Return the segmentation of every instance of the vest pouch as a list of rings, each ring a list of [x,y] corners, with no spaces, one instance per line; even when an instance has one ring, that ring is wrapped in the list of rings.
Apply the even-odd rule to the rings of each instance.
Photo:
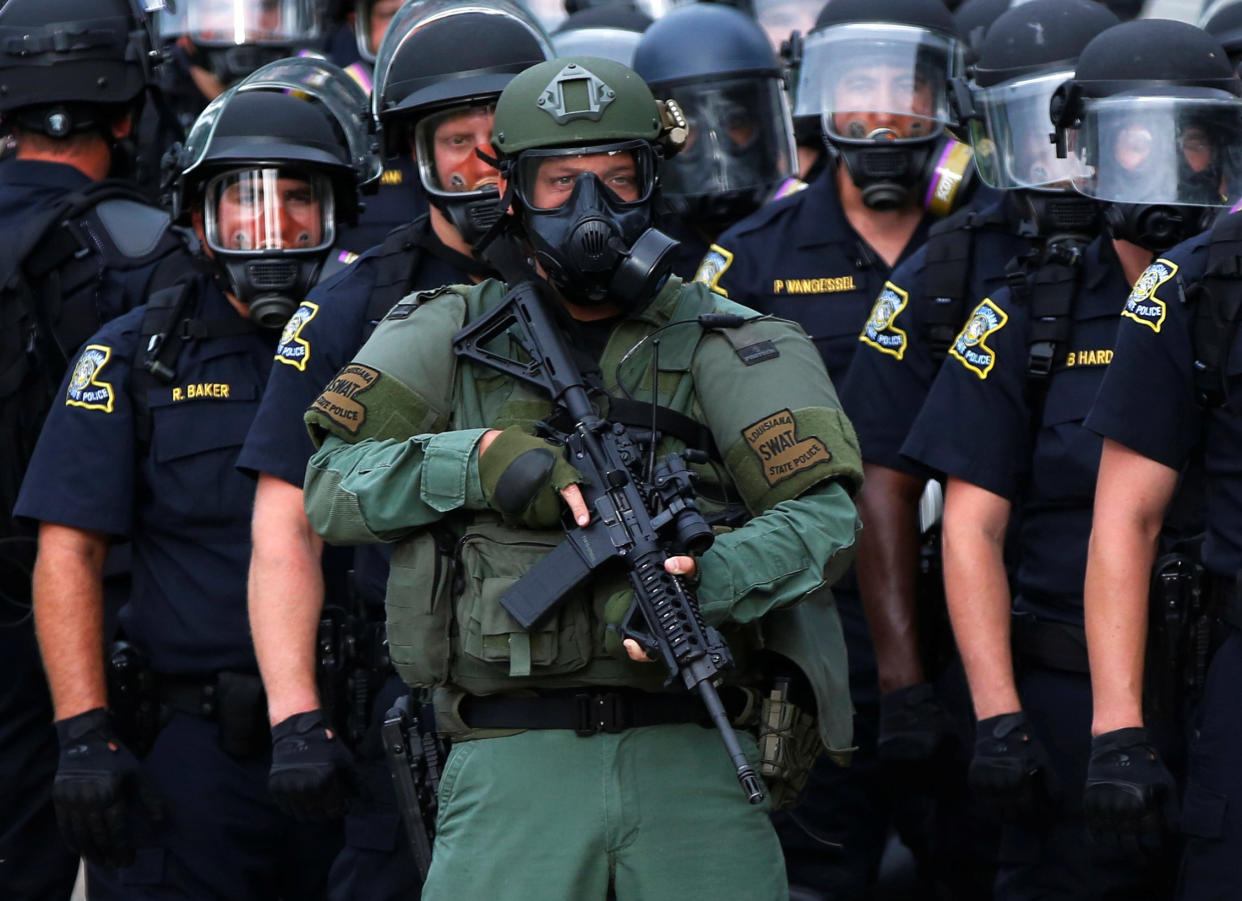
[[[512,687],[509,679],[570,673],[585,667],[592,657],[591,615],[586,591],[571,593],[537,629],[527,632],[499,605],[500,598],[542,557],[563,540],[562,533],[512,528],[496,522],[475,521],[460,541],[458,554],[463,577],[463,589],[457,601],[457,622],[462,650],[452,681],[469,691],[482,692]]]
[[[388,649],[391,662],[403,681],[412,686],[443,685],[448,679],[451,654],[450,631],[452,620],[451,592],[453,581],[452,535],[438,528],[424,529],[398,545],[392,555],[385,603]]]

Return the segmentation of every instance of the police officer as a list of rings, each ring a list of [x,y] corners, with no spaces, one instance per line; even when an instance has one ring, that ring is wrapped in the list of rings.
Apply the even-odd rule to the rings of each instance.
[[[1167,249],[1182,230],[1196,229],[1226,202],[1223,192],[1238,179],[1229,149],[1237,139],[1240,84],[1216,41],[1192,25],[1146,19],[1109,28],[1083,48],[1072,80],[1057,90],[1053,104],[1059,139],[1076,161],[1075,188],[1105,203],[1108,235],[1089,245],[1076,274],[1045,278],[1045,270],[983,299],[954,342],[902,452],[948,475],[944,529],[945,582],[950,612],[979,722],[969,781],[1004,816],[998,898],[1166,897],[1169,860],[1152,841],[1146,857],[1127,858],[1136,845],[1088,847],[1081,790],[1088,768],[1092,706],[1081,597],[1101,441],[1082,425],[1113,355],[1123,295],[1155,253]],[[1151,749],[1136,741],[1113,747],[1139,770]],[[1003,554],[1010,517],[1014,520],[1012,605]]]
[[[562,540],[556,485],[579,525],[590,522],[575,470],[531,430],[551,409],[549,397],[448,353],[453,333],[499,303],[507,286],[490,281],[414,295],[397,307],[307,414],[322,447],[309,465],[305,501],[312,524],[330,541],[398,540],[387,599],[389,648],[407,682],[435,688],[437,724],[454,740],[441,784],[438,834],[424,898],[604,898],[611,885],[617,897],[783,899],[787,894],[779,848],[763,806],[747,805],[713,731],[703,729],[697,699],[663,690],[666,673],[609,628],[628,606],[624,573],[594,575],[549,624],[527,634],[497,606],[497,595]],[[615,373],[627,348],[675,320],[691,321],[661,332],[658,403],[695,420],[673,428],[693,441],[700,426],[710,430],[724,463],[698,500],[705,511],[719,509],[705,495],[742,497],[755,516],[725,535],[697,559],[669,556],[664,569],[697,579],[703,616],[732,635],[742,622],[766,630],[769,649],[783,646],[773,630],[781,616],[823,616],[795,633],[818,637],[808,659],[835,667],[836,683],[819,696],[830,720],[821,740],[835,746],[845,725],[840,632],[824,589],[845,565],[856,519],[847,495],[857,474],[851,435],[814,349],[794,325],[778,321],[754,322],[726,332],[702,331],[698,311],[749,311],[668,274],[668,239],[651,228],[662,114],[649,90],[629,69],[600,58],[569,58],[540,63],[515,78],[500,96],[494,128],[517,235],[542,268],[584,360],[598,361],[603,390],[620,395]],[[792,454],[763,465],[763,438],[774,431],[795,442],[820,442],[828,454]],[[651,341],[633,351],[619,378],[650,387]],[[461,578],[448,577],[434,537],[444,528],[458,536]],[[606,254],[591,259],[574,250],[583,234],[606,232]],[[608,702],[615,711],[603,733],[575,712]],[[384,398],[348,387],[357,375],[392,389]],[[539,476],[521,479],[526,452],[548,462]],[[515,817],[545,828],[515,835]]]
[[[492,114],[500,89],[518,72],[552,55],[541,31],[529,16],[512,5],[494,4],[487,10],[470,2],[435,5],[424,18],[410,5],[395,19],[380,56],[381,80],[372,100],[381,125],[396,143],[417,147],[423,184],[435,205],[316,289],[303,302],[285,328],[261,405],[238,461],[244,471],[258,474],[250,581],[250,619],[273,726],[283,735],[296,728],[306,745],[300,758],[284,760],[271,785],[276,799],[292,809],[324,813],[340,804],[353,763],[339,736],[327,734],[323,724],[342,718],[339,710],[324,712],[316,681],[316,629],[325,605],[318,538],[311,532],[301,505],[305,463],[313,451],[300,416],[334,373],[349,361],[387,310],[410,291],[482,280],[490,271],[470,256],[470,244],[482,235],[482,225],[498,215],[497,171],[474,153],[478,148],[491,158]],[[390,897],[411,893],[418,880],[402,837],[376,724],[404,688],[383,660],[358,661],[376,672],[377,692],[369,693],[360,721],[371,730],[356,749],[370,790],[365,809],[353,806],[346,818],[346,845],[332,873],[333,897]],[[353,589],[362,609],[349,611],[362,626],[381,622],[390,550],[382,546],[356,549],[353,564]],[[344,596],[331,597],[328,607],[349,608]]]
[[[688,119],[689,133],[686,147],[665,165],[661,192],[673,209],[666,230],[682,244],[674,273],[691,279],[706,252],[722,231],[756,211],[795,173],[796,157],[792,126],[780,65],[761,28],[753,19],[737,9],[714,3],[695,3],[674,10],[650,27],[637,46],[633,68],[659,96],[675,99]]]
[[[948,118],[947,78],[960,72],[963,51],[950,12],[937,0],[829,0],[803,48],[795,115],[818,115],[833,161],[804,191],[769,204],[723,233],[705,257],[697,277],[740,303],[800,322],[816,343],[834,382],[842,382],[858,344],[857,337],[892,267],[909,257],[923,242],[936,215],[923,206],[929,198],[939,213],[951,212],[969,172],[970,150],[943,132]],[[874,760],[878,694],[875,657],[861,603],[850,577],[835,589],[850,645],[850,661],[859,751],[848,771],[823,762],[800,809],[781,828],[792,882],[822,891],[859,898],[876,872],[886,839],[892,803],[886,796],[893,785]],[[917,818],[905,789],[895,792],[909,820]],[[906,828],[909,842],[920,841]]]
[[[261,70],[208,106],[177,158],[173,215],[191,225],[204,248],[195,269],[89,338],[61,387],[22,488],[15,513],[40,522],[40,548],[35,570],[35,618],[55,706],[60,750],[53,795],[63,832],[87,859],[92,897],[133,899],[182,892],[232,898],[317,897],[340,837],[330,829],[298,827],[279,812],[265,791],[268,762],[263,696],[245,621],[244,578],[253,483],[234,471],[237,450],[252,419],[276,338],[270,327],[287,317],[332,243],[336,217],[351,218],[369,142],[358,126],[366,100],[357,92],[354,109],[340,102],[354,87],[344,74],[316,60],[289,60]],[[129,537],[133,545],[134,587],[119,619],[126,638],[149,663],[143,700],[159,711],[127,725],[114,721],[104,684],[101,570],[111,536]]]
[[[69,897],[78,862],[58,837],[49,795],[57,757],[51,708],[30,617],[30,574],[35,555],[34,529],[10,516],[40,425],[70,359],[101,323],[143,302],[151,284],[176,277],[189,260],[165,213],[148,206],[125,174],[132,160],[130,136],[142,98],[155,77],[151,34],[143,10],[129,0],[13,0],[0,8],[0,39],[14,49],[0,57],[0,118],[16,145],[15,157],[0,165],[0,266],[5,287],[0,296],[0,365],[6,373],[0,399],[5,438],[0,456],[0,505],[5,511],[0,539],[0,722],[4,722],[0,761],[0,883],[17,898]],[[68,23],[95,36],[91,43],[66,40]]]
[[[863,331],[841,395],[858,428],[867,474],[859,505],[868,527],[860,539],[857,571],[865,603],[892,611],[871,621],[881,690],[880,757],[924,761],[944,752],[957,733],[937,697],[937,688],[970,717],[956,664],[941,672],[924,670],[922,663],[945,655],[934,646],[938,623],[928,607],[934,597],[918,604],[920,549],[918,506],[928,473],[901,456],[900,449],[952,340],[980,299],[994,295],[1013,268],[1036,268],[1051,255],[1076,253],[1098,234],[1102,223],[1097,202],[1076,193],[1071,186],[1072,162],[1058,159],[1048,139],[1048,105],[1053,91],[1072,74],[1076,56],[1091,38],[1118,21],[1103,5],[1085,0],[1033,0],[999,16],[979,46],[971,83],[957,81],[959,115],[969,131],[979,174],[987,185],[1004,191],[995,202],[959,212],[933,226],[926,244],[899,266],[885,285]],[[992,835],[978,835],[984,847],[994,844],[995,824],[967,811],[959,828],[936,830],[948,840],[936,857],[947,879],[960,879],[980,863],[960,832],[978,825]],[[940,772],[939,783],[957,782],[940,806],[945,813],[962,809],[966,760],[953,756],[954,769]],[[970,718],[962,747],[969,747]]]

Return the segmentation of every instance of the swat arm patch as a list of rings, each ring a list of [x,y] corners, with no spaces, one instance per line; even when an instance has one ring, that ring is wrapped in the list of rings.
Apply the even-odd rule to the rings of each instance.
[[[67,390],[66,405],[109,413],[113,413],[115,394],[112,384],[101,378],[104,369],[111,359],[112,349],[108,346],[97,344],[90,344],[83,349],[74,368]]]
[[[860,336],[860,341],[873,347],[883,353],[890,354],[899,360],[903,358],[908,341],[906,332],[896,326],[896,320],[900,313],[906,309],[909,300],[908,293],[888,280],[884,285]]]
[[[949,354],[980,379],[986,379],[994,366],[996,359],[995,353],[987,344],[988,337],[1001,329],[1008,322],[1008,315],[989,298],[983,300],[975,310],[949,349]]]
[[[1178,265],[1161,257],[1151,264],[1137,279],[1126,301],[1122,316],[1144,325],[1159,333],[1165,320],[1167,308],[1164,302],[1155,296],[1155,292],[1178,272]]]

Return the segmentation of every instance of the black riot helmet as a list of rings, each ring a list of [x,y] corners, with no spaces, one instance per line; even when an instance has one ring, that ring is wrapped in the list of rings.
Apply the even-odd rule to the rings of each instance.
[[[1242,65],[1242,0],[1218,0],[1205,8],[1198,24],[1221,43],[1236,70]]]
[[[58,138],[94,129],[107,129],[109,119],[132,108],[154,81],[157,57],[147,16],[136,0],[7,0],[0,7],[0,116],[26,129]]]
[[[688,138],[680,153],[663,166],[662,193],[686,221],[710,234],[717,234],[758,208],[782,182],[796,171],[796,155],[791,118],[780,64],[761,26],[737,9],[715,4],[697,3],[674,10],[643,33],[632,66],[658,97],[676,100],[689,124]]]
[[[969,56],[973,59],[992,24],[1013,5],[1013,0],[967,0],[954,10],[954,18],[958,32],[967,45]]]
[[[653,22],[652,18],[627,3],[615,2],[602,6],[591,6],[570,14],[550,36],[557,56],[590,56],[607,58],[632,67],[636,49],[643,34]]]
[[[948,79],[963,72],[964,48],[952,16],[941,0],[829,0],[803,45],[795,116],[818,115],[830,150],[839,155],[867,206],[882,210],[920,204],[942,215],[953,208],[969,175],[970,150],[943,132],[950,120],[947,92]]]
[[[488,141],[496,99],[516,74],[553,56],[550,42],[536,21],[521,8],[505,0],[428,0],[404,5],[390,24],[377,56],[371,109],[381,131],[384,151],[391,158],[413,150],[430,203],[449,219],[469,244],[475,243],[498,217],[497,171],[484,165],[474,151],[477,146]],[[450,132],[461,152],[447,160]],[[442,162],[437,166],[437,148]]]
[[[1107,204],[1105,219],[1112,235],[1159,253],[1208,227],[1220,211],[1242,192],[1242,171],[1235,148],[1242,139],[1242,85],[1219,42],[1198,27],[1174,21],[1150,19],[1122,23],[1101,33],[1082,50],[1073,78],[1056,90],[1049,106],[1059,152],[1075,163],[1074,188]]]
[[[198,117],[184,145],[169,153],[172,210],[175,220],[188,223],[201,214],[203,237],[225,289],[250,306],[251,318],[264,327],[281,327],[312,285],[334,241],[337,223],[351,224],[357,219],[359,189],[379,177],[380,169],[366,94],[345,72],[324,60],[304,56],[265,65],[212,101]]]

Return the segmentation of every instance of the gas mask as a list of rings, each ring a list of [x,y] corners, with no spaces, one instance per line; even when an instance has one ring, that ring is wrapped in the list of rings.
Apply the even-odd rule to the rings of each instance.
[[[1014,189],[1011,194],[1025,229],[1029,229],[1033,234],[1051,241],[1068,238],[1075,238],[1085,243],[1095,238],[1101,231],[1103,226],[1102,205],[1096,200],[1067,191],[1026,189]]]
[[[569,197],[555,208],[536,208],[526,198],[535,199],[531,190],[522,191],[524,204],[522,222],[537,259],[552,282],[573,302],[584,305],[611,303],[625,310],[637,309],[651,300],[670,272],[677,243],[651,226],[650,189],[636,201],[622,201],[594,172],[577,174]]]
[[[207,181],[204,194],[204,233],[218,271],[232,294],[249,307],[250,318],[263,329],[283,328],[313,284],[334,239],[333,193],[327,176],[294,170],[256,167],[229,171]]]
[[[829,140],[829,150],[840,156],[853,182],[861,189],[863,203],[871,209],[886,211],[912,206],[921,207],[942,216],[953,211],[967,192],[963,190],[973,177],[972,154],[968,146],[943,133],[934,141],[890,141],[885,134],[866,135],[872,142]]]
[[[489,101],[465,104],[425,116],[414,126],[415,156],[418,162],[420,178],[430,203],[444,215],[470,246],[476,244],[503,214],[499,203],[498,172],[475,150],[482,146],[492,153],[490,141],[495,102]]]
[[[1109,234],[1116,239],[1127,241],[1155,253],[1161,253],[1209,228],[1223,208],[1158,204],[1111,203],[1105,206],[1104,215]]]

